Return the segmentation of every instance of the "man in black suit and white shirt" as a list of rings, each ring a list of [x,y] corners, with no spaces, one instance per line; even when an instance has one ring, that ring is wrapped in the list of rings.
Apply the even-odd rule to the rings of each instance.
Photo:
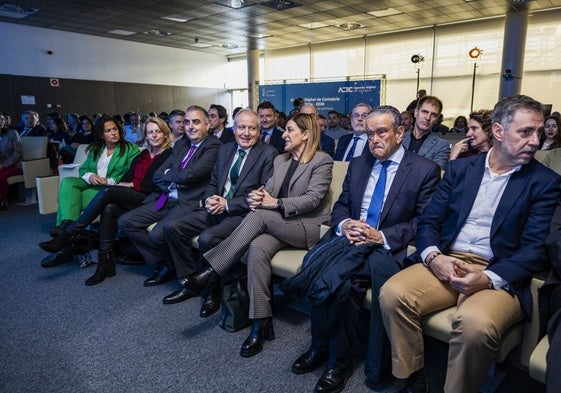
[[[262,142],[260,138],[259,120],[257,114],[249,109],[243,109],[236,115],[234,127],[235,142],[224,144],[220,149],[211,180],[204,193],[201,202],[201,207],[188,216],[182,216],[166,222],[163,228],[164,234],[180,283],[184,285],[184,277],[195,272],[196,268],[190,245],[191,238],[199,235],[199,253],[203,254],[224,239],[235,229],[250,210],[247,199],[249,192],[265,184],[273,172],[273,160],[278,154],[275,148]],[[217,311],[220,305],[219,288],[210,292],[203,303],[200,313],[201,317],[207,317]],[[181,289],[163,298],[164,305],[178,303],[196,295],[181,285]]]

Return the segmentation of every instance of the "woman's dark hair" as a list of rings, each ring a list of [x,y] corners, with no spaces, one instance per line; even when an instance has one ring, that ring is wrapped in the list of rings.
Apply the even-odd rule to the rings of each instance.
[[[83,131],[81,127],[81,123],[84,121],[86,121],[90,123],[93,131],[94,127],[94,123],[92,119],[88,116],[87,115],[83,115],[79,117],[80,127],[81,130]]]
[[[87,152],[93,152],[93,157],[97,160],[101,154],[105,146],[105,142],[103,137],[104,131],[104,124],[110,121],[115,123],[118,129],[119,133],[119,140],[116,144],[120,147],[119,156],[122,156],[126,150],[132,147],[132,144],[128,143],[125,139],[125,135],[123,125],[117,118],[106,115],[102,115],[96,122],[94,126],[93,132],[94,136],[94,141],[87,147]]]
[[[59,117],[56,117],[52,119],[52,120],[56,127],[55,131],[53,132],[67,132],[68,130],[66,124],[63,119]]]

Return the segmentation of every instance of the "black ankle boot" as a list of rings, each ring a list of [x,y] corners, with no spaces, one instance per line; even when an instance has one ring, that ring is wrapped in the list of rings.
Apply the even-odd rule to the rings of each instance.
[[[94,285],[101,283],[104,279],[108,277],[112,277],[116,275],[115,267],[115,263],[112,259],[112,254],[109,252],[98,252],[98,264],[94,275],[89,278],[84,283],[89,286]]]
[[[185,279],[184,287],[188,289],[194,293],[199,294],[204,290],[207,289],[211,291],[218,287],[220,284],[221,278],[208,263],[204,268],[195,273],[188,276]]]
[[[61,222],[61,224],[52,228],[49,234],[52,238],[54,238],[60,235],[65,231],[68,226],[73,223],[73,220],[67,219],[66,219]]]
[[[273,324],[273,320],[272,316],[267,318],[257,319],[253,320],[252,328],[250,334],[244,342],[241,348],[240,355],[243,357],[251,357],[262,351],[264,340],[271,341],[275,338]]]
[[[51,253],[56,253],[71,245],[73,240],[79,232],[78,230],[73,230],[67,231],[65,230],[51,240],[39,243],[39,247],[44,250]]]

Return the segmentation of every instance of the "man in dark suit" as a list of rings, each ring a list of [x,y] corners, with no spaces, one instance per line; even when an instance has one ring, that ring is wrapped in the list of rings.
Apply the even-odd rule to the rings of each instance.
[[[26,110],[21,114],[22,124],[16,128],[20,136],[20,137],[29,136],[47,136],[47,132],[46,127],[39,123],[39,115],[36,111]]]
[[[335,141],[331,138],[324,134],[327,126],[327,118],[324,116],[318,114],[316,109],[314,105],[307,103],[300,108],[299,113],[305,113],[314,115],[317,119],[320,130],[320,145],[321,149],[332,157],[333,157],[335,150]]]
[[[227,111],[222,105],[212,104],[209,108],[208,113],[209,115],[210,133],[219,139],[223,144],[235,141],[234,133],[227,129],[226,128],[228,117]]]
[[[199,234],[199,253],[203,254],[231,234],[250,210],[247,199],[249,192],[265,184],[273,172],[273,161],[278,153],[273,147],[261,142],[258,115],[250,109],[243,109],[237,114],[234,125],[234,132],[236,143],[223,144],[219,151],[218,158],[213,171],[211,180],[203,195],[202,206],[191,214],[166,221],[163,227],[164,237],[181,284],[181,289],[165,297],[164,304],[178,303],[196,295],[183,286],[185,277],[195,272],[196,268],[190,245],[191,239]],[[215,288],[206,298],[201,309],[200,317],[207,317],[219,309],[220,303],[219,288]]]
[[[310,253],[327,244],[327,254],[336,247],[344,247],[342,253],[349,254],[365,246],[373,248],[363,249],[361,266],[352,274],[350,294],[341,303],[338,289],[324,304],[312,306],[311,320],[312,342],[310,349],[294,362],[292,369],[297,374],[311,372],[329,357],[327,367],[315,388],[315,392],[340,392],[352,372],[353,344],[359,322],[359,316],[367,289],[372,285],[373,299],[387,278],[399,271],[405,257],[407,247],[415,234],[417,218],[424,210],[440,179],[440,171],[437,165],[429,160],[407,151],[401,145],[403,131],[399,110],[390,106],[375,107],[365,120],[368,139],[368,154],[362,155],[351,162],[343,186],[343,191],[334,206],[331,221],[332,229]],[[365,373],[369,379],[378,380],[382,369],[389,367],[389,347],[383,328],[379,309],[373,300],[371,313],[371,328]],[[370,271],[368,258],[373,258],[374,271]],[[343,242],[330,243],[339,237]],[[305,267],[302,274],[307,274]]]
[[[185,117],[186,133],[187,138],[178,139],[170,156],[156,171],[153,178],[153,183],[159,188],[158,192],[150,194],[141,206],[123,215],[119,220],[119,226],[128,236],[148,264],[157,264],[157,269],[154,275],[143,283],[147,286],[158,285],[170,279],[172,275],[168,264],[171,260],[162,245],[165,241],[162,229],[167,221],[180,216],[189,216],[198,206],[199,201],[210,180],[221,142],[213,136],[209,136],[209,122],[208,115],[205,109],[195,105],[187,108]],[[148,233],[148,226],[159,223]]]
[[[369,151],[366,132],[366,118],[372,109],[368,104],[360,103],[353,108],[351,115],[351,124],[353,132],[349,134],[341,136],[338,141],[337,148],[334,156],[334,160],[339,161],[350,161],[355,157],[357,157],[363,154],[369,154]]]
[[[266,143],[276,148],[280,154],[285,152],[284,148],[285,142],[282,136],[284,131],[277,126],[277,117],[274,105],[268,101],[263,101],[258,106],[257,111],[261,127],[261,140]]]
[[[560,196],[560,177],[532,158],[539,145],[539,136],[543,126],[542,104],[526,96],[512,96],[500,100],[494,107],[492,128],[494,144],[488,153],[450,162],[442,180],[429,205],[419,221],[416,242],[420,261],[390,278],[383,287],[379,297],[384,323],[392,346],[392,374],[406,380],[408,392],[428,391],[423,371],[424,355],[421,319],[425,315],[457,304],[458,308],[453,318],[449,348],[445,392],[477,392],[496,356],[504,331],[531,314],[530,278],[533,274],[544,270],[548,258],[544,245],[551,218]]]

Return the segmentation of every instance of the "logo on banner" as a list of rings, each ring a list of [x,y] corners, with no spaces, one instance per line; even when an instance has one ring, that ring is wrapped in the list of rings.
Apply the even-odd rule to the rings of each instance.
[[[343,86],[338,88],[338,93],[351,93],[355,90],[353,90],[353,86]]]

